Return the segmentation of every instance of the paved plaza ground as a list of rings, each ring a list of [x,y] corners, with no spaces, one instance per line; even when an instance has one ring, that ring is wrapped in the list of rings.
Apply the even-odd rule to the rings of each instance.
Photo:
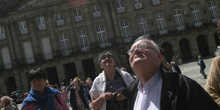
[[[182,72],[182,74],[190,78],[196,80],[194,81],[198,82],[204,89],[206,82],[207,79],[204,79],[202,75],[201,73],[200,75],[200,68],[197,63],[199,61],[197,60],[195,61],[194,61],[180,65],[179,66]],[[206,65],[205,73],[208,75],[210,66],[212,61],[214,57],[208,57],[210,58],[205,58],[204,61]]]
[[[182,74],[190,78],[196,80],[194,81],[198,82],[204,89],[205,85],[207,79],[204,79],[202,75],[200,73],[200,68],[197,63],[199,61],[197,60],[193,60],[195,61],[191,61],[187,63],[185,63],[181,65],[179,65],[180,68],[182,72]],[[208,75],[210,66],[212,61],[214,57],[210,57],[208,58],[204,58],[204,61],[206,65],[205,73]],[[21,106],[21,105],[22,104],[18,104],[19,110]],[[71,110],[71,108],[69,109]]]

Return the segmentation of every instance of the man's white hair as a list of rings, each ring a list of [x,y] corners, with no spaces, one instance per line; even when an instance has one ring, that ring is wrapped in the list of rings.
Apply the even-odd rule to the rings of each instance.
[[[152,40],[148,38],[150,37],[144,36],[146,35],[141,35],[141,36],[137,38],[134,42],[134,43],[140,40],[148,40],[152,46],[153,46],[156,51],[160,52],[159,46]]]

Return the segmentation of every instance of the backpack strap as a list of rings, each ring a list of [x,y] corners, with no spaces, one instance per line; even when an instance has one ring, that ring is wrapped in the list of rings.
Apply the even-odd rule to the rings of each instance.
[[[56,93],[55,97],[59,104],[62,106],[62,105]]]

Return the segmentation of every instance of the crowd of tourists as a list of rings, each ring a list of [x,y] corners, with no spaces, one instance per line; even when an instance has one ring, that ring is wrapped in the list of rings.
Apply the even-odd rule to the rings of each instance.
[[[178,56],[180,57],[176,60],[173,59],[172,63],[167,63],[163,52],[155,42],[146,36],[142,35],[134,41],[127,53],[129,57],[129,62],[132,69],[136,76],[134,77],[123,68],[118,68],[112,53],[108,51],[103,52],[99,54],[98,62],[102,71],[93,81],[89,77],[84,81],[77,77],[70,81],[69,86],[62,83],[60,88],[58,85],[50,85],[46,77],[46,71],[41,68],[34,68],[29,71],[29,78],[31,89],[25,99],[23,100],[21,110],[69,110],[70,108],[73,110],[143,110],[219,110],[220,104],[220,55],[213,59],[208,76],[205,74],[204,70],[206,67],[201,55],[198,56],[200,69],[200,73],[204,76],[205,79],[208,78],[204,89],[194,80],[186,76],[181,74],[181,70],[177,68],[175,63],[182,64],[182,60],[179,53]],[[17,110],[17,108],[10,97],[1,95],[1,102],[2,110]],[[218,24],[218,36],[220,29],[220,21]],[[218,49],[215,53],[220,53]]]

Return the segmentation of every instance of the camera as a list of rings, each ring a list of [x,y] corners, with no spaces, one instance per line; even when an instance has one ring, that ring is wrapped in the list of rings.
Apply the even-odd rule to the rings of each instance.
[[[117,99],[116,98],[118,94],[119,93],[113,93],[114,97],[113,99]]]

